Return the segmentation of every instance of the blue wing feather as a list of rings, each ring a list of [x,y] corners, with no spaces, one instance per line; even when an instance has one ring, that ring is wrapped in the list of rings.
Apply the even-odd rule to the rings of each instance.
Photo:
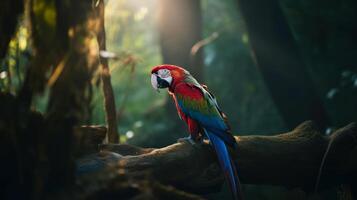
[[[208,131],[204,129],[206,135],[214,148],[215,151],[219,161],[221,167],[224,174],[229,182],[230,188],[231,188],[234,199],[238,199],[239,193],[239,188],[237,176],[235,171],[234,164],[231,160],[226,146],[223,140],[222,140],[215,134]]]

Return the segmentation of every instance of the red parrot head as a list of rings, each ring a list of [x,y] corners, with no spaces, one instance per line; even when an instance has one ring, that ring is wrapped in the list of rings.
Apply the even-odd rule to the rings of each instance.
[[[165,64],[163,65],[154,66],[151,72],[151,83],[154,89],[158,91],[160,89],[166,88],[170,88],[174,83],[178,81],[182,78],[185,71],[184,69],[178,66]]]

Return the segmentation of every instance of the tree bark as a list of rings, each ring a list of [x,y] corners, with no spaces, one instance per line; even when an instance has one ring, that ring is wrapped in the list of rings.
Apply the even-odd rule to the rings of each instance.
[[[107,58],[101,56],[100,59],[102,71],[101,74],[103,91],[104,95],[104,104],[106,116],[106,119],[108,127],[107,138],[108,136],[108,142],[113,143],[120,143],[120,139],[118,134],[117,127],[116,109],[115,100],[114,94],[111,82],[111,78],[109,66]],[[100,26],[100,29],[97,38],[99,46],[99,51],[106,51],[106,40],[105,23],[104,19],[105,13],[105,9],[104,0],[99,0],[98,8],[97,9]]]
[[[236,152],[231,151],[233,158],[237,161],[240,179],[245,184],[280,185],[290,187],[300,187],[308,191],[313,189],[323,155],[329,142],[332,142],[322,173],[320,189],[339,184],[356,184],[357,172],[357,124],[353,123],[336,131],[329,137],[321,134],[313,123],[308,121],[289,132],[272,136],[235,136],[239,146]],[[134,147],[129,145],[102,145],[100,153],[91,155],[79,160],[78,167],[82,169],[91,165],[98,157],[100,161],[106,163],[109,169],[103,173],[110,179],[114,178],[122,172],[131,177],[140,179],[150,176],[154,179],[167,184],[171,184],[179,188],[189,191],[204,193],[214,192],[219,190],[224,180],[211,147],[206,143],[192,145],[188,143],[178,143],[159,149]]]
[[[238,0],[240,10],[245,20],[251,46],[253,57],[261,72],[274,101],[286,124],[290,128],[292,128],[302,121],[308,119],[315,121],[322,130],[329,125],[329,120],[322,101],[314,88],[313,83],[306,68],[280,6],[278,0],[259,1],[261,0]]]

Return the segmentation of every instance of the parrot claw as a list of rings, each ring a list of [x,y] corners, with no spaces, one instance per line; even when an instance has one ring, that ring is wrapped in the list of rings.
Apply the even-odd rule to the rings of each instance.
[[[191,144],[191,145],[195,145],[196,143],[192,138],[191,136],[187,136],[189,137],[180,138],[176,141],[181,143],[182,141],[183,143],[187,142]]]

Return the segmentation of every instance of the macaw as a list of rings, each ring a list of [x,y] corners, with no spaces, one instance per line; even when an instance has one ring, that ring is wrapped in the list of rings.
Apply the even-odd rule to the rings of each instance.
[[[178,66],[165,64],[166,65],[153,66],[151,73],[151,83],[154,89],[158,91],[160,89],[167,88],[174,101],[179,117],[187,124],[190,135],[187,140],[193,144],[207,138],[214,149],[217,156],[221,168],[228,183],[234,199],[242,199],[240,184],[238,176],[236,163],[231,158],[227,149],[227,145],[235,150],[237,147],[237,143],[230,131],[226,116],[219,107],[215,98],[212,93],[209,92],[207,86],[199,84],[197,80],[186,70],[183,68]]]

